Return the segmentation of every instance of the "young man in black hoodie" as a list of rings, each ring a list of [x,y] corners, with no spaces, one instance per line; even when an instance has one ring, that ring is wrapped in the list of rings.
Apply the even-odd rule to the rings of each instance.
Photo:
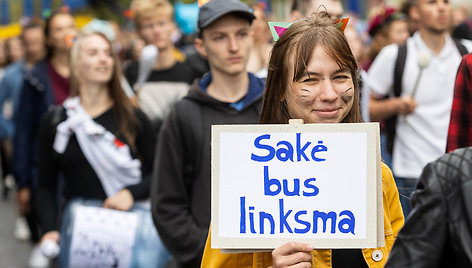
[[[176,267],[200,267],[201,259],[210,224],[211,208],[210,198],[211,194],[211,149],[210,145],[211,135],[211,125],[220,124],[257,124],[261,105],[264,82],[245,70],[252,42],[251,24],[254,16],[248,6],[237,0],[212,0],[201,7],[198,20],[199,36],[195,42],[196,50],[207,58],[210,66],[210,72],[192,86],[187,96],[177,103],[163,124],[158,141],[158,146],[151,188],[152,210],[154,222],[165,245],[174,257]]]

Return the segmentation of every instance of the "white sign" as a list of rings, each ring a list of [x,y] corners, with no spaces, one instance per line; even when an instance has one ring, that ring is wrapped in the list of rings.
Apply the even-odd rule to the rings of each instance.
[[[130,264],[138,220],[137,213],[125,212],[97,207],[90,207],[80,205],[76,208],[70,252],[69,267],[81,268],[90,267],[112,267],[129,268]]]
[[[379,154],[379,130],[377,122],[364,124],[333,124],[213,126],[212,131],[212,247],[227,249],[270,249],[292,240],[308,242],[319,248],[373,248],[383,244],[383,224],[380,159]]]

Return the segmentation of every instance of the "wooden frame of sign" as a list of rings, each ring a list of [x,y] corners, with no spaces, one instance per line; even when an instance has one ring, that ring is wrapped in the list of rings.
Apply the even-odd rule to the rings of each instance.
[[[238,252],[271,250],[289,241],[296,241],[310,243],[316,248],[373,248],[384,246],[382,183],[381,175],[379,127],[378,123],[361,123],[351,124],[336,124],[243,125],[212,125],[212,215],[211,242],[212,248],[220,248],[224,252]]]

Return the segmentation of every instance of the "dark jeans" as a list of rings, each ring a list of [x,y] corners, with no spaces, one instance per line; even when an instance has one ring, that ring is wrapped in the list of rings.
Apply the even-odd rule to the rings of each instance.
[[[406,220],[407,217],[410,213],[412,209],[410,197],[414,190],[415,191],[418,179],[414,178],[410,178],[398,177],[394,176],[395,181],[399,192],[401,205],[403,210],[403,213]]]
[[[387,139],[386,134],[382,132],[380,136],[381,144],[381,156],[384,163],[391,169],[392,169],[392,156],[390,152],[388,152],[387,145]]]

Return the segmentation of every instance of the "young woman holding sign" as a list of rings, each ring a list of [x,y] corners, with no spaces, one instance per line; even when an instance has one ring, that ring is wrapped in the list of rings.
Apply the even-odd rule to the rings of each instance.
[[[293,23],[280,37],[273,48],[270,60],[267,83],[260,120],[261,124],[287,124],[290,118],[303,119],[305,123],[363,123],[359,109],[359,91],[356,61],[341,30],[343,27],[328,17],[324,12]],[[383,267],[404,220],[397,189],[390,169],[382,163],[383,200],[385,247],[369,249],[314,249],[314,245],[295,242],[289,242],[277,248],[270,253],[255,253],[221,254],[219,249],[211,249],[211,237],[208,238],[201,267],[267,267],[271,265],[277,267]]]

